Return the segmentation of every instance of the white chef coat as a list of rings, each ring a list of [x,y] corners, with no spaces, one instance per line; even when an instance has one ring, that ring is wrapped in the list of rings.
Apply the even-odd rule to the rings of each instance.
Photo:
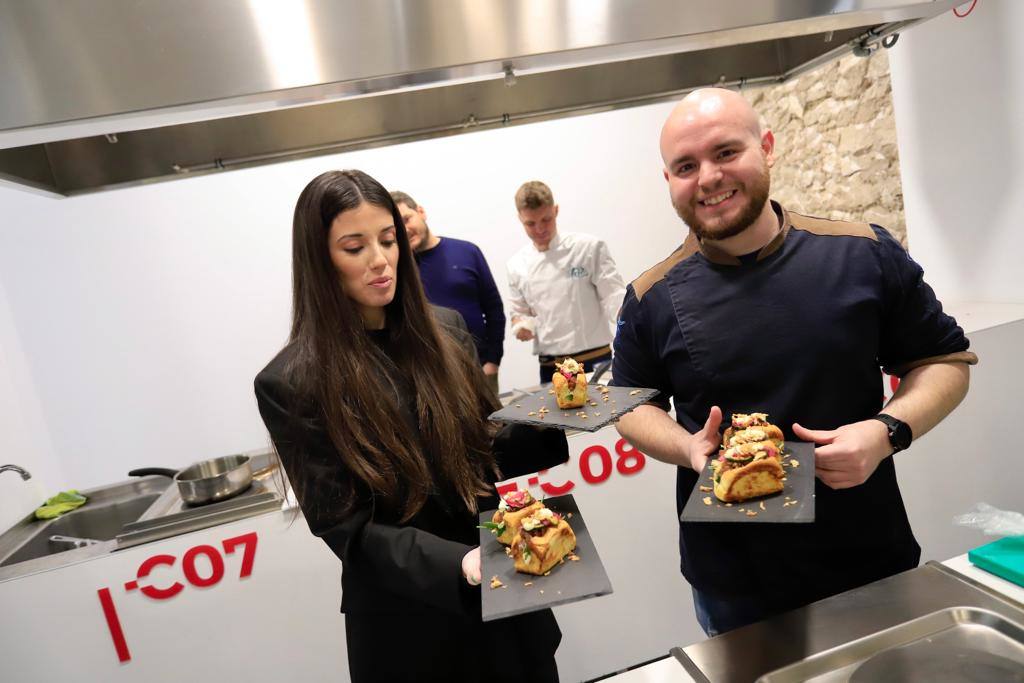
[[[512,326],[521,321],[534,329],[534,354],[551,356],[569,354],[610,344],[618,311],[625,296],[625,286],[605,242],[592,236],[579,233],[555,234],[546,251],[538,251],[532,241],[509,259],[506,266],[511,296],[510,302]]]

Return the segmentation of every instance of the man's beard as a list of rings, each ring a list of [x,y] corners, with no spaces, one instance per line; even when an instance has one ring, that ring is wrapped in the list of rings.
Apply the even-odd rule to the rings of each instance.
[[[741,234],[756,221],[762,212],[769,195],[770,185],[770,176],[767,166],[763,166],[761,175],[749,188],[749,198],[746,206],[734,220],[724,223],[717,218],[709,223],[702,222],[697,216],[695,208],[691,205],[679,206],[673,200],[673,205],[679,216],[687,225],[697,238],[701,240],[723,240]],[[738,195],[746,190],[746,186],[739,186],[736,191]]]
[[[414,250],[413,248],[414,253],[420,253],[426,250],[426,248],[431,236],[430,228],[424,223],[424,228],[421,235],[421,238]]]

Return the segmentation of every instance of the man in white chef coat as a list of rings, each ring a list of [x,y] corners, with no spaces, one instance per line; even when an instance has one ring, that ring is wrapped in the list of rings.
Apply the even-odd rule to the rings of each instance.
[[[558,206],[549,187],[541,181],[528,181],[519,188],[515,196],[516,210],[530,242],[507,261],[512,329],[518,341],[533,341],[534,352],[539,358],[541,382],[550,382],[556,363],[573,356],[589,372],[596,365],[611,358],[614,323],[625,293],[625,286],[606,243],[598,238],[580,233],[559,233],[557,228]]]

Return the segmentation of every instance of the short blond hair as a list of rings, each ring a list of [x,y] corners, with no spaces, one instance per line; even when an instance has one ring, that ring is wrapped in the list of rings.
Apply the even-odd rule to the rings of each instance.
[[[554,205],[553,195],[549,187],[544,183],[540,181],[529,181],[522,184],[515,194],[515,202],[517,211],[530,210]]]

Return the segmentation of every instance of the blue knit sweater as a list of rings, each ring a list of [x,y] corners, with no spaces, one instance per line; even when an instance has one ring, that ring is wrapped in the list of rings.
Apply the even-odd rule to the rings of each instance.
[[[426,296],[431,303],[457,310],[463,317],[474,339],[481,363],[500,363],[503,353],[505,318],[502,301],[489,267],[480,249],[474,243],[445,236],[436,247],[416,255]]]

